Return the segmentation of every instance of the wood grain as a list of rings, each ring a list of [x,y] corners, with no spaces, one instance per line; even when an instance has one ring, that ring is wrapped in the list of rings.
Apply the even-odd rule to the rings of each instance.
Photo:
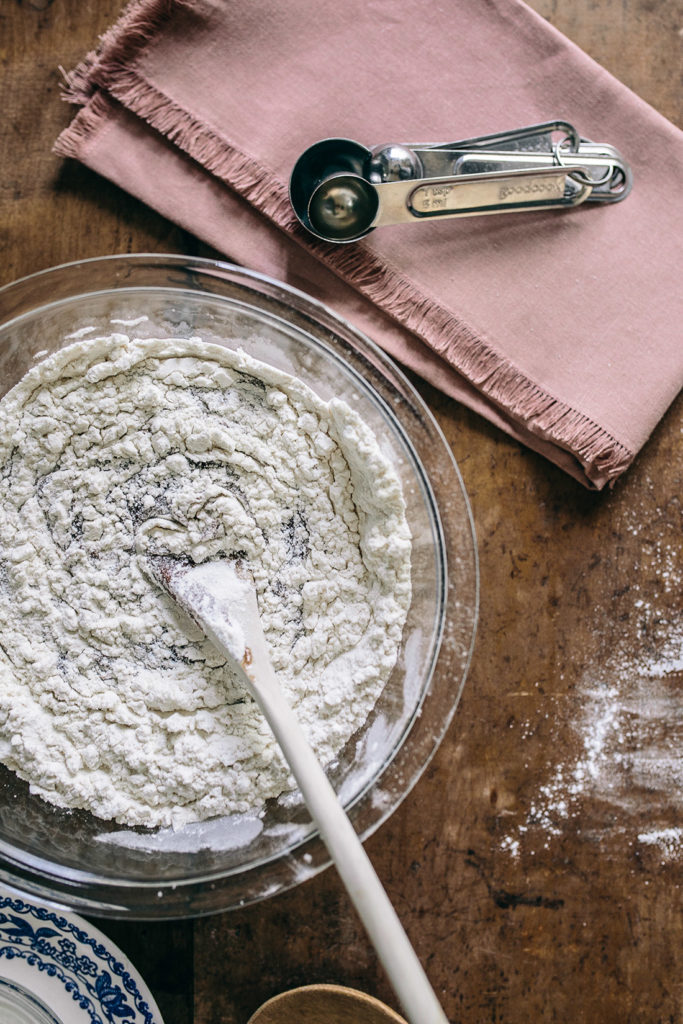
[[[627,475],[609,493],[591,494],[543,460],[465,409],[417,381],[456,455],[471,499],[480,549],[482,592],[480,624],[472,670],[455,721],[424,778],[367,847],[450,1017],[460,1023],[561,1021],[565,1024],[656,1024],[683,1021],[683,922],[681,902],[683,799],[683,633],[681,525],[683,398],[676,401]],[[59,99],[60,64],[71,68],[119,14],[120,0],[6,0],[0,7],[0,161],[1,283],[60,262],[107,253],[145,251],[211,254],[205,246],[93,173],[52,156],[49,148],[71,113]],[[335,873],[329,870],[291,892],[252,907],[207,919],[154,925],[98,921],[143,972],[169,1024],[242,1024],[270,997],[300,984],[336,983],[363,990],[394,1006],[396,1002]],[[681,5],[665,0],[536,0],[531,5],[665,116],[681,124]]]

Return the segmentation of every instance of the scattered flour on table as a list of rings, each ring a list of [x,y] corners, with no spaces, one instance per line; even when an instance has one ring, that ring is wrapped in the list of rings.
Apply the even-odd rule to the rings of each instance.
[[[683,858],[683,797],[683,621],[672,611],[683,582],[679,537],[672,543],[661,537],[652,546],[652,560],[661,581],[660,600],[646,602],[638,597],[638,582],[633,585],[632,621],[636,632],[625,631],[621,649],[616,648],[604,662],[587,669],[577,683],[578,713],[573,726],[579,754],[554,765],[545,784],[538,787],[527,808],[525,819],[503,836],[500,847],[513,857],[520,854],[525,835],[542,835],[545,847],[563,835],[574,820],[582,829],[590,828],[590,812],[586,811],[586,800],[611,805],[615,812],[615,828],[630,832],[632,845],[655,848],[664,862]],[[638,520],[630,528],[635,534],[640,528]]]
[[[130,825],[171,826],[252,810],[293,785],[266,721],[218,652],[144,573],[145,550],[189,554],[195,562],[239,555],[253,572],[270,657],[286,693],[320,759],[327,764],[368,716],[395,663],[410,599],[410,537],[399,479],[364,422],[342,401],[323,402],[303,382],[237,352],[197,339],[136,339],[121,331],[102,338],[90,332],[30,370],[0,403],[0,758],[46,800]]]

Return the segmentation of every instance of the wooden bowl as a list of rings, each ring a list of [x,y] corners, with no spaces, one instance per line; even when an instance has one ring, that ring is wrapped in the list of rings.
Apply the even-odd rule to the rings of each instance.
[[[376,999],[362,992],[341,986],[325,984],[316,984],[299,988],[277,995],[261,1006],[249,1020],[247,1024],[406,1024],[405,1020],[394,1011]]]

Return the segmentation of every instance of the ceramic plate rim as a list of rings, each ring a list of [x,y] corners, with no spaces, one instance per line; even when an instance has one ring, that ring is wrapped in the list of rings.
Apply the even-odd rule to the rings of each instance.
[[[66,1024],[142,1024],[164,1024],[160,1011],[147,985],[131,961],[112,940],[91,923],[71,911],[37,900],[12,887],[0,884],[0,978],[17,982],[46,1005]],[[64,1019],[51,1003],[57,996],[59,983],[68,997],[69,1017]],[[18,965],[22,965],[20,980],[16,977]],[[90,947],[90,956],[86,956],[82,947]]]

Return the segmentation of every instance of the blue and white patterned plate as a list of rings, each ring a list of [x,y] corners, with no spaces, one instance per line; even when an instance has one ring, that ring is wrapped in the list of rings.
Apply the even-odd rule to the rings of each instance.
[[[148,988],[129,960],[109,939],[88,922],[73,913],[63,913],[24,898],[0,886],[0,1021],[4,1024],[163,1024],[163,1020]]]

